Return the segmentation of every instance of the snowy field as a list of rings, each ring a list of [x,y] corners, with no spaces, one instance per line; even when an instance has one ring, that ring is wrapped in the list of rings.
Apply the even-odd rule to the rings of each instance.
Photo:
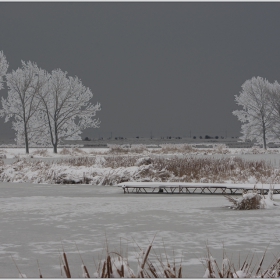
[[[191,147],[191,145],[185,144],[167,144],[161,146],[164,148],[144,148],[141,154],[144,156],[149,155],[158,155],[166,157],[169,156],[184,156],[217,158],[232,157],[240,157],[247,160],[264,160],[276,167],[280,167],[280,148],[272,148],[265,151],[259,148],[228,148],[221,144],[217,144],[215,148],[194,148],[191,150],[180,149],[180,147]],[[27,155],[24,148],[0,148],[0,158],[4,159],[4,163],[10,163],[14,161],[14,159],[20,158],[24,158],[32,160],[35,159],[46,159],[50,161],[57,160],[65,158],[69,158],[85,156],[92,157],[98,155],[110,155],[110,148],[65,148],[67,149],[58,148],[58,154],[53,153],[53,148],[30,148],[30,154]],[[140,154],[140,151],[133,152],[133,145],[132,146],[132,151],[128,153],[119,152],[118,155],[131,155]],[[112,145],[110,146],[125,147],[127,145]],[[145,147],[145,145],[134,145],[136,147]],[[166,145],[169,149],[164,149]],[[66,150],[66,154],[62,152]],[[174,146],[178,149],[173,149]]]
[[[96,262],[104,247],[106,233],[110,250],[119,252],[121,239],[125,256],[128,244],[128,260],[133,269],[137,266],[136,254],[138,250],[132,239],[141,247],[145,248],[156,234],[154,248],[158,254],[163,253],[163,240],[168,256],[172,259],[174,255],[178,263],[183,259],[183,277],[203,277],[204,269],[198,258],[205,256],[205,246],[207,241],[213,254],[219,261],[222,256],[223,243],[229,258],[233,257],[238,262],[239,251],[243,260],[249,252],[256,252],[259,258],[268,245],[267,262],[271,261],[272,253],[277,254],[280,250],[280,236],[279,209],[274,209],[247,211],[236,211],[225,207],[228,203],[224,197],[212,195],[135,195],[131,194],[126,195],[117,187],[94,186],[88,185],[56,185],[0,183],[0,211],[1,215],[0,224],[1,243],[0,248],[0,265],[1,277],[18,277],[17,269],[11,258],[12,255],[21,272],[30,277],[38,277],[37,259],[44,277],[60,277],[59,256],[63,246],[68,258],[72,272],[72,277],[81,277],[81,260],[76,248],[76,243],[86,266],[90,269],[89,273],[95,272],[93,257]]]
[[[134,150],[102,148],[58,149],[58,154],[53,154],[51,149],[30,149],[30,154],[26,155],[23,148],[1,148],[0,155],[2,157],[0,191],[0,264],[1,278],[18,277],[18,272],[11,255],[21,271],[29,277],[39,277],[37,259],[44,277],[61,277],[59,255],[63,247],[68,257],[73,277],[82,277],[81,261],[76,244],[91,275],[95,270],[94,259],[96,263],[105,247],[106,236],[108,241],[110,250],[120,252],[120,241],[123,255],[128,255],[129,264],[136,270],[138,249],[136,243],[144,250],[155,236],[153,248],[158,255],[164,255],[164,247],[170,260],[176,259],[176,263],[183,262],[183,277],[203,277],[205,270],[199,259],[206,255],[206,242],[219,263],[221,259],[223,245],[229,257],[238,263],[239,253],[243,261],[248,253],[256,252],[256,262],[268,246],[265,263],[269,263],[280,250],[280,237],[279,208],[245,211],[238,211],[227,208],[231,204],[221,195],[200,195],[124,194],[121,188],[114,186],[106,186],[106,178],[110,184],[114,184],[114,175],[117,183],[123,179],[133,179],[140,182],[149,179],[168,181],[180,180],[170,171],[158,171],[155,161],[150,164],[149,159],[195,158],[200,159],[233,159],[228,164],[234,163],[234,158],[239,157],[245,160],[259,161],[263,160],[274,168],[273,172],[266,170],[266,166],[260,166],[257,177],[251,176],[256,166],[248,165],[246,170],[223,170],[231,180],[220,177],[218,173],[213,178],[211,169],[205,171],[210,181],[216,179],[230,183],[254,183],[258,182],[269,183],[268,179],[276,180],[280,163],[279,149],[270,149],[265,153],[260,149],[231,149],[221,146],[211,149],[193,149],[186,145],[176,146],[169,145],[161,149],[144,148],[140,146]],[[89,184],[57,185],[54,179],[70,177],[78,179],[86,177],[91,180]],[[122,162],[132,161],[135,156],[134,162],[122,167]],[[220,166],[217,173],[223,172]],[[82,161],[85,165],[76,165]],[[279,203],[279,195],[275,196]]]

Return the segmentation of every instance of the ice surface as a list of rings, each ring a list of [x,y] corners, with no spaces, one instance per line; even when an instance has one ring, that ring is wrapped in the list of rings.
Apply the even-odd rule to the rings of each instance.
[[[199,258],[204,256],[206,252],[205,248],[207,241],[212,254],[221,264],[223,243],[229,257],[233,252],[233,258],[238,262],[239,250],[243,259],[248,253],[254,251],[260,257],[268,245],[267,262],[271,261],[272,253],[277,254],[280,249],[280,234],[279,211],[278,207],[262,210],[240,211],[232,210],[225,206],[230,205],[224,197],[217,195],[170,195],[124,194],[116,187],[111,187],[84,185],[50,185],[19,183],[0,183],[0,265],[1,277],[11,277],[18,278],[18,272],[10,256],[12,255],[22,273],[30,277],[38,277],[37,258],[43,277],[60,277],[59,256],[63,246],[69,261],[72,277],[82,277],[81,260],[76,248],[76,243],[91,276],[95,270],[93,256],[96,262],[104,247],[106,234],[111,251],[119,251],[121,241],[125,258],[128,245],[128,261],[134,271],[137,271],[137,257],[135,253],[138,249],[131,239],[133,238],[144,251],[157,233],[152,247],[160,254],[164,254],[162,239],[172,261],[173,249],[176,262],[180,263],[183,255],[183,277],[202,277],[205,272],[203,265],[199,263]]]
[[[22,273],[30,277],[38,277],[37,258],[43,277],[60,277],[59,254],[62,250],[62,244],[67,254],[70,265],[70,269],[73,277],[82,277],[81,265],[82,263],[76,248],[76,243],[91,276],[95,271],[93,257],[97,260],[105,245],[105,232],[111,250],[119,251],[121,241],[125,253],[128,245],[128,261],[134,270],[137,271],[137,257],[138,247],[133,243],[132,237],[144,251],[156,234],[152,247],[160,254],[164,254],[162,239],[171,260],[173,255],[179,264],[183,255],[183,277],[202,277],[206,271],[198,259],[205,254],[206,241],[219,264],[221,263],[223,243],[230,257],[233,252],[233,258],[238,262],[239,250],[242,257],[246,257],[248,252],[256,251],[257,256],[261,256],[268,245],[267,262],[271,261],[272,253],[277,254],[280,248],[279,240],[280,236],[279,207],[273,207],[264,210],[234,211],[225,206],[231,205],[224,197],[212,195],[171,195],[123,194],[119,188],[87,185],[58,185],[19,183],[0,183],[0,265],[1,277],[13,277],[18,278],[19,274],[10,256],[12,255]],[[198,157],[207,157],[216,158],[238,156],[251,160],[265,160],[279,167],[280,154],[248,154],[246,149],[230,149],[230,154],[220,155],[191,155]],[[63,172],[73,174],[78,177],[82,176],[84,172],[110,172],[109,169],[100,168],[92,169],[63,167]],[[69,157],[69,155],[53,154],[51,149],[47,149],[47,154],[43,156],[35,153],[37,149],[30,149],[34,159],[42,158],[46,161]],[[4,163],[9,164],[15,156],[28,157],[24,153],[24,149],[3,149],[7,158]],[[31,180],[38,175],[33,170],[20,171]],[[12,168],[5,171],[11,177],[15,176],[15,170]],[[130,173],[137,172],[139,167],[130,167]],[[95,149],[82,149],[89,155]],[[97,149],[101,153],[106,153],[109,149]],[[275,200],[280,200],[280,195],[273,195]]]

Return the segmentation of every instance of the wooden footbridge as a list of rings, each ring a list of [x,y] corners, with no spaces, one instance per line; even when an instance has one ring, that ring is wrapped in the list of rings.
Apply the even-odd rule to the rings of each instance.
[[[117,185],[117,186],[122,188],[125,194],[133,193],[142,194],[209,194],[236,195],[240,195],[245,192],[249,190],[255,190],[259,193],[264,195],[268,193],[269,189],[272,188],[274,194],[280,194],[280,184],[273,184],[275,185],[267,184],[234,184],[212,183],[197,183],[163,182],[125,182]]]

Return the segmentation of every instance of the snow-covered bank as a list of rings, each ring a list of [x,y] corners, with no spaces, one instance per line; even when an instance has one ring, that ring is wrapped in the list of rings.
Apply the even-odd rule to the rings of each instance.
[[[78,157],[58,160],[55,162],[40,160],[17,159],[13,164],[2,164],[0,170],[0,180],[4,182],[23,182],[38,183],[61,184],[81,184],[104,185],[115,185],[119,183],[130,181],[135,182],[182,182],[205,183],[249,183],[253,184],[258,183],[275,184],[280,183],[280,171],[271,167],[263,161],[247,161],[237,157],[217,159],[211,158],[179,157],[152,157],[130,156],[115,156]]]
[[[148,148],[144,145],[112,145],[107,148],[59,148],[57,154],[52,153],[52,149],[30,149],[30,154],[26,155],[24,149],[20,148],[14,149],[0,149],[0,156],[3,160],[0,170],[0,180],[6,182],[29,182],[33,183],[72,184],[114,185],[125,181],[142,182],[168,182],[223,183],[280,183],[280,177],[279,173],[280,159],[279,149],[271,149],[264,151],[258,148],[242,149],[230,149],[223,145],[200,149],[186,144],[167,144],[157,148]]]

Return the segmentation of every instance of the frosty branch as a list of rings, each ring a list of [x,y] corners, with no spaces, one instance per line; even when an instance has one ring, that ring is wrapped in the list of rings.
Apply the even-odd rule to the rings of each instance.
[[[101,111],[101,107],[99,103],[94,105],[90,102],[93,96],[91,90],[85,87],[77,77],[67,77],[67,73],[59,69],[53,70],[50,74],[39,68],[35,63],[27,62],[29,63],[22,62],[22,67],[10,73],[6,74],[8,64],[2,51],[0,54],[0,90],[2,87],[2,76],[6,76],[6,81],[8,89],[8,95],[6,99],[2,97],[2,107],[0,115],[5,118],[5,122],[12,120],[12,127],[16,132],[16,139],[18,144],[25,144],[26,153],[29,153],[29,144],[53,145],[54,153],[57,153],[57,147],[60,141],[67,139],[81,139],[80,135],[83,129],[99,127],[100,121],[95,118],[97,111]]]
[[[25,143],[26,153],[29,153],[29,142],[31,141],[36,142],[36,140],[40,134],[42,123],[40,123],[39,113],[40,99],[36,96],[42,89],[46,82],[44,70],[38,68],[36,64],[29,62],[28,63],[22,62],[22,67],[6,75],[8,90],[8,95],[7,99],[2,98],[2,106],[1,115],[5,117],[5,122],[6,122],[13,118],[13,127],[16,131],[17,144]]]
[[[241,133],[244,135],[240,138],[245,141],[247,139],[252,140],[256,140],[257,143],[262,143],[264,148],[267,149],[267,141],[275,141],[280,135],[280,91],[276,84],[274,85],[270,84],[267,80],[260,77],[254,77],[250,80],[247,80],[242,86],[242,90],[239,96],[235,95],[235,100],[238,105],[243,107],[242,110],[233,111],[233,115],[237,116],[238,120],[242,122],[241,129]],[[279,110],[279,113],[276,111]]]
[[[80,139],[80,135],[83,129],[91,127],[98,128],[100,123],[98,119],[94,119],[96,112],[101,109],[99,102],[95,105],[91,104],[90,101],[92,99],[93,95],[89,88],[84,87],[79,79],[71,77],[67,78],[67,73],[59,69],[53,71],[48,82],[48,85],[40,96],[42,103],[41,109],[44,113],[45,123],[49,132],[49,140],[53,146],[54,150],[54,153],[57,153],[57,146],[59,142],[64,139]]]

